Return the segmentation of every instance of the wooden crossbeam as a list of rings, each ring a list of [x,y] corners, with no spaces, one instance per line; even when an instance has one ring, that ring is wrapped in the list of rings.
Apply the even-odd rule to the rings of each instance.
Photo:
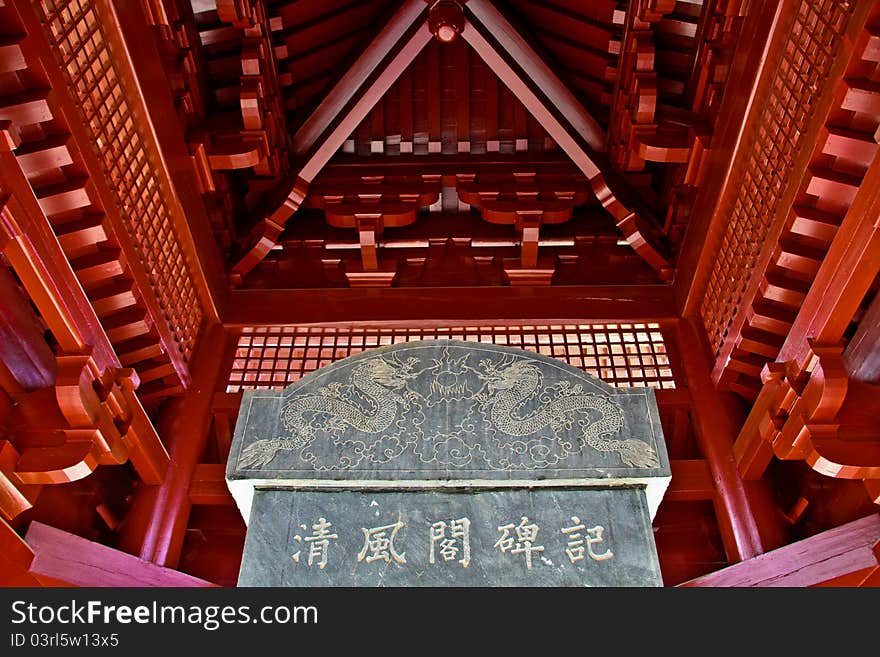
[[[553,286],[535,291],[529,288],[505,287],[396,288],[361,290],[341,288],[327,289],[233,290],[223,318],[224,327],[260,326],[303,323],[363,321],[420,321],[438,319],[439,308],[446,319],[487,320],[522,319],[525,311],[531,319],[563,320],[559,316],[560,308],[566,308],[581,321],[650,321],[673,317],[670,289],[663,285],[607,285],[603,286]]]
[[[638,196],[611,168],[598,153],[605,149],[605,133],[595,118],[587,111],[501,13],[488,0],[473,0],[465,6],[467,19],[462,36],[503,83],[507,86],[588,179],[596,196],[613,217],[628,243],[656,271],[662,280],[671,280],[673,271],[661,227],[646,208],[638,206]]]
[[[880,514],[875,513],[860,519],[846,524],[684,583],[681,587],[805,587],[812,586],[859,571],[880,567],[877,554],[874,549],[880,539]]]
[[[62,582],[69,585],[85,587],[213,587],[215,584],[178,571],[153,564],[126,553],[97,543],[39,522],[32,521],[25,536],[25,541],[35,555],[27,571],[40,581]]]

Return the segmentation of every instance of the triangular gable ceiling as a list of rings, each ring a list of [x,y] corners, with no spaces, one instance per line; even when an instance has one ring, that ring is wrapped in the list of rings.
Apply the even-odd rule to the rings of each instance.
[[[524,151],[535,152],[558,152],[558,148],[543,127],[470,46],[460,38],[446,45],[433,39],[406,69],[350,135],[343,147],[344,152],[360,155],[383,153],[388,155],[440,153],[447,155],[458,153],[480,154],[493,152],[507,154]]]
[[[325,96],[376,34],[375,26],[385,24],[397,5],[387,0],[361,0],[354,2],[329,2],[325,0],[299,0],[277,4],[273,9],[273,43],[290,126],[295,131]],[[516,0],[508,3],[519,28],[525,21],[541,56],[550,61],[565,83],[588,109],[606,122],[620,48],[622,14],[614,1],[584,3],[572,2],[535,2],[531,0]]]
[[[629,186],[596,155],[605,149],[605,129],[585,108],[493,4],[485,0],[471,0],[463,17],[461,37],[529,110],[553,141],[557,143],[589,181],[599,201],[611,213],[630,245],[667,281],[673,271],[657,223],[644,208]],[[252,246],[232,269],[233,280],[238,280],[264,258],[277,241],[287,220],[303,202],[310,184],[331,158],[433,39],[423,4],[418,0],[410,0],[403,4],[377,35],[367,49],[330,92],[293,137],[294,152],[303,160],[296,176],[286,187],[287,198],[255,229],[250,240]],[[427,66],[428,71],[436,73],[438,68]]]

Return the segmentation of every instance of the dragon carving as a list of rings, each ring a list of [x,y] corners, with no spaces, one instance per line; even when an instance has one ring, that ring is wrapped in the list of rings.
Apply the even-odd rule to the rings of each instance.
[[[556,433],[571,426],[573,419],[579,415],[578,424],[582,431],[581,443],[601,452],[617,452],[624,463],[634,467],[652,467],[658,464],[654,450],[647,444],[639,440],[622,440],[610,439],[623,427],[623,417],[621,409],[604,397],[582,393],[580,386],[559,388],[556,394],[530,414],[524,416],[516,412],[524,402],[541,393],[543,378],[539,369],[528,360],[518,360],[511,363],[506,362],[499,366],[489,361],[481,362],[486,373],[481,377],[487,380],[487,392],[482,406],[493,425],[506,434],[513,436],[528,436],[549,427]],[[591,421],[589,417],[592,412],[600,417]]]
[[[378,464],[399,457],[408,448],[424,462],[435,460],[444,465],[465,465],[473,460],[483,460],[492,470],[513,462],[502,457],[494,461],[484,449],[482,436],[495,435],[494,451],[528,453],[515,467],[547,467],[547,439],[555,443],[553,463],[586,446],[601,453],[616,453],[624,464],[637,468],[656,467],[659,463],[652,446],[640,440],[613,438],[624,426],[622,409],[608,397],[584,392],[580,384],[572,385],[564,380],[548,387],[536,360],[505,355],[501,360],[482,359],[477,369],[467,364],[468,357],[452,358],[446,349],[442,360],[434,359],[432,365],[415,372],[416,358],[400,361],[396,354],[367,358],[353,365],[347,383],[336,382],[288,397],[280,417],[287,434],[282,437],[259,439],[243,449],[238,467],[251,468],[269,464],[280,450],[300,450],[300,457],[317,469],[348,469],[365,458]],[[428,436],[424,430],[441,422],[432,412],[448,420],[451,403],[466,403],[468,417],[456,417],[458,426]],[[334,451],[308,449],[318,434],[333,436]],[[572,429],[576,427],[577,448],[571,444]],[[332,458],[332,463],[318,462],[318,458]],[[424,377],[420,384],[410,385],[418,377]],[[548,428],[554,437],[545,436]],[[431,415],[435,423],[425,421]]]
[[[407,407],[408,401],[396,391],[404,387],[411,375],[412,359],[407,363],[390,363],[382,358],[374,358],[357,365],[353,370],[351,382],[360,393],[366,404],[357,403],[350,395],[344,395],[337,384],[311,393],[295,397],[286,404],[282,414],[282,422],[289,435],[279,438],[258,440],[244,449],[239,462],[241,467],[252,467],[266,464],[274,458],[278,450],[297,450],[308,444],[318,429],[342,429],[349,426],[358,431],[368,434],[375,434],[386,430],[397,417],[398,406]]]

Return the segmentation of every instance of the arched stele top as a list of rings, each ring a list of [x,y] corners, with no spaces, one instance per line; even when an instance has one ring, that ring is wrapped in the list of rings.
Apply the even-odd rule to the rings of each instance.
[[[227,481],[247,519],[253,487],[439,488],[645,485],[652,516],[668,483],[670,471],[653,391],[646,388],[615,388],[555,359],[513,348],[443,339],[404,343],[370,350],[315,371],[282,391],[244,391],[227,470]]]

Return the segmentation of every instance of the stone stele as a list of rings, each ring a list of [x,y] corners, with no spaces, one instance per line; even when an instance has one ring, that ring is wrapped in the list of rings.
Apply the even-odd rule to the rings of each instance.
[[[280,391],[244,391],[227,469],[227,483],[249,527],[240,579],[242,585],[530,585],[658,585],[659,575],[650,524],[671,476],[653,390],[646,388],[614,388],[558,360],[520,350],[478,343],[432,340],[373,349],[327,366]],[[453,579],[449,569],[418,570],[369,550],[388,541],[391,533],[421,559],[430,552],[430,526],[460,520],[468,523],[474,563]],[[533,524],[547,543],[544,551],[530,551],[530,581],[513,578],[504,561],[525,554],[500,538],[507,523],[514,523],[511,535],[522,549]],[[579,525],[586,558],[572,560],[563,547],[570,537],[561,530]],[[314,547],[318,542],[329,551],[324,567],[317,567]],[[335,550],[341,563],[350,560],[366,548],[361,560],[335,568],[330,560]],[[612,558],[594,559],[591,550],[601,553],[613,535]],[[448,542],[442,561],[448,567],[453,546]],[[371,538],[368,530],[386,527],[385,534]],[[493,547],[495,539],[510,548]]]

